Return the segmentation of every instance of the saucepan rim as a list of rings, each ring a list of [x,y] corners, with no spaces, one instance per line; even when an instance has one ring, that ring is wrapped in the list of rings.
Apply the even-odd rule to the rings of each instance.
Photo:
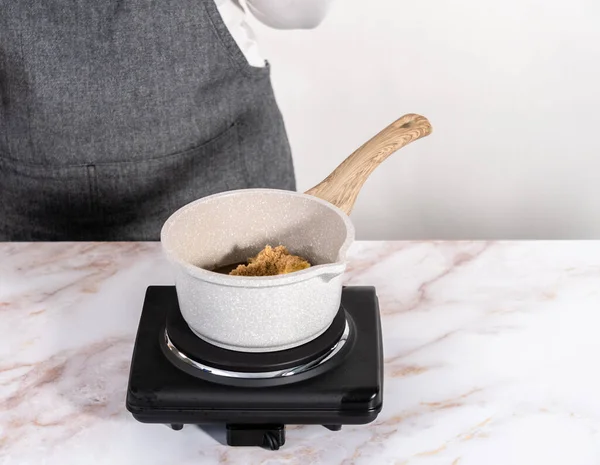
[[[333,277],[344,272],[346,265],[346,256],[349,248],[354,241],[355,235],[355,229],[348,215],[340,209],[327,201],[311,195],[287,190],[258,188],[227,191],[204,197],[189,203],[174,212],[166,221],[161,230],[161,244],[168,259],[181,267],[190,275],[201,280],[225,286],[236,287],[273,287],[307,280],[314,277],[326,275]],[[204,269],[180,259],[177,255],[168,245],[169,230],[186,211],[201,203],[209,203],[225,197],[249,194],[249,193],[276,194],[304,198],[322,205],[336,213],[342,220],[346,228],[346,237],[339,249],[336,261],[331,263],[316,265],[307,269],[283,275],[260,277],[237,276],[227,275]]]

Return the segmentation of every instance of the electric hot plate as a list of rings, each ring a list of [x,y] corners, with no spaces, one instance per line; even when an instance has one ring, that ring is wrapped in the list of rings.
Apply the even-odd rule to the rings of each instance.
[[[244,353],[216,347],[197,337],[189,328],[180,313],[175,288],[171,286],[150,286],[146,294],[132,358],[126,404],[127,408],[138,421],[146,423],[164,423],[177,430],[185,424],[200,424],[221,423],[226,425],[228,445],[261,446],[277,450],[285,441],[285,424],[319,424],[338,431],[345,424],[367,424],[376,418],[382,407],[383,374],[381,328],[377,296],[374,287],[347,287],[343,289],[341,306],[331,325],[321,336],[302,346],[282,351],[266,353]]]

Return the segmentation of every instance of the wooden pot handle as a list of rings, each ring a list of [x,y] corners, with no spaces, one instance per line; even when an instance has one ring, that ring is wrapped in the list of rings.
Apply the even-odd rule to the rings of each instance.
[[[323,199],[333,204],[349,215],[352,210],[357,197],[364,183],[375,168],[396,151],[414,141],[431,134],[432,128],[429,122],[425,117],[414,114],[407,114],[388,126],[360,147],[340,164],[327,178],[313,188],[309,189],[306,193]]]

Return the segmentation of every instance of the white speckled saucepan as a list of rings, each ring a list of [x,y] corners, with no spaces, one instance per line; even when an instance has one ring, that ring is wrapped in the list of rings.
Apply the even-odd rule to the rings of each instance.
[[[372,171],[392,153],[413,141],[430,134],[432,129],[426,118],[412,114],[404,116],[383,130],[353,153],[321,183],[304,194],[273,189],[248,189],[225,192],[197,200],[176,211],[164,224],[161,234],[162,246],[174,269],[177,294],[182,315],[195,334],[214,345],[237,351],[262,352],[285,350],[308,342],[322,334],[331,324],[339,308],[347,251],[354,239],[354,228],[348,216],[363,184]],[[307,259],[313,266],[307,269],[289,274],[266,277],[231,276],[210,271],[216,267],[245,261],[267,246],[285,245],[291,252]]]

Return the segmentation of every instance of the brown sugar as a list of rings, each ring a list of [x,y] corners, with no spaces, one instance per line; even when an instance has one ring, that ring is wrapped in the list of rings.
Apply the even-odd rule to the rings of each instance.
[[[286,247],[281,245],[274,248],[268,245],[257,255],[249,259],[247,264],[241,264],[229,273],[230,275],[245,276],[271,276],[290,273],[311,267],[310,263],[301,257],[290,254]]]

